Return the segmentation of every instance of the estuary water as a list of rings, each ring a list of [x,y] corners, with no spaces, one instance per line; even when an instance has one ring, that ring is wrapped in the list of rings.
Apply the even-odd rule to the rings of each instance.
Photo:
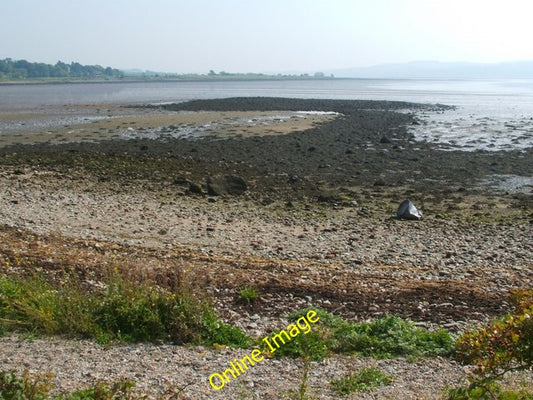
[[[185,101],[195,99],[220,98],[240,96],[260,96],[336,99],[390,100],[433,104],[437,103],[456,106],[454,110],[443,112],[425,112],[418,115],[422,123],[412,129],[418,140],[429,141],[444,149],[460,149],[465,151],[482,150],[496,151],[533,148],[533,80],[404,80],[336,79],[332,80],[265,81],[180,82],[147,82],[5,85],[0,85],[0,113],[28,112],[53,106],[99,104],[107,103],[118,104],[150,104]]]

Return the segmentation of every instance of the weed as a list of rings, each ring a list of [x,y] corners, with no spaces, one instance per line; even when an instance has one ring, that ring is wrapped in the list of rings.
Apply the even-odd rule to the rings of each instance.
[[[392,358],[398,356],[402,356],[415,358],[425,356],[447,356],[453,354],[454,340],[448,331],[444,330],[433,332],[417,327],[410,321],[405,320],[397,316],[387,316],[370,322],[356,323],[348,322],[339,317],[321,310],[317,310],[319,321],[308,334],[300,335],[276,350],[275,356],[308,357],[315,361],[320,361],[331,353],[343,353],[356,354],[380,358]],[[305,309],[289,316],[291,320],[296,320],[307,313],[309,309]]]
[[[303,367],[302,378],[298,390],[289,390],[281,393],[292,400],[311,400],[316,398],[308,394],[309,390],[309,383],[308,385],[309,377],[309,372],[311,364],[311,361],[309,357],[303,357]]]
[[[302,379],[299,387],[298,396],[298,400],[305,400],[309,398],[307,393],[308,393],[309,388],[308,381],[309,379],[310,361],[309,357],[304,357],[303,362],[303,370]]]
[[[389,385],[392,381],[391,377],[380,370],[375,368],[364,368],[355,374],[336,380],[330,382],[331,385],[336,392],[342,395],[347,395],[357,391],[370,391],[377,387]]]
[[[415,326],[412,322],[397,316],[390,315],[373,321],[356,324],[347,323],[337,329],[336,334],[339,350],[343,352],[356,352],[363,355],[381,358],[389,358],[399,356],[413,357],[428,356],[447,356],[453,352],[454,341],[449,332],[443,329],[433,332]]]
[[[109,400],[120,399],[131,400],[144,399],[146,397],[137,393],[132,390],[136,384],[132,381],[128,380],[120,380],[115,382],[110,383],[102,381],[98,382],[90,388],[86,389],[78,390],[72,393],[63,394],[55,398],[54,400]]]
[[[320,361],[331,354],[332,350],[330,335],[332,335],[330,331],[319,325],[315,325],[309,333],[305,334],[303,333],[299,335],[275,350],[274,356],[283,356],[295,358],[308,358],[313,361]],[[263,351],[267,353],[269,352],[266,346],[262,343],[264,347]],[[270,336],[280,333],[275,331]]]
[[[0,371],[0,400],[37,400],[46,399],[53,386],[51,382],[52,376],[49,374],[40,374],[31,376],[27,370],[20,376],[14,371]]]
[[[23,372],[21,376],[14,371],[0,371],[0,400],[92,400],[111,400],[115,399],[136,400],[146,399],[145,396],[133,390],[135,383],[129,380],[120,380],[113,382],[98,381],[92,386],[86,389],[77,390],[69,393],[63,393],[53,396],[49,395],[54,388],[52,381],[53,376],[49,373],[37,374],[30,375],[28,371]]]
[[[257,301],[259,297],[259,293],[256,288],[246,286],[246,287],[241,288],[239,292],[239,296],[240,300],[248,304],[249,304],[253,303]]]
[[[216,343],[239,347],[247,347],[250,343],[250,338],[237,328],[222,322],[215,315],[211,307],[204,301],[199,300],[186,290],[177,293],[146,283],[136,284],[121,278],[115,278],[104,284],[105,288],[94,292],[85,291],[77,281],[71,280],[62,285],[53,285],[38,277],[22,280],[3,276],[0,280],[0,333],[18,331],[42,334],[56,334],[74,336],[91,337],[104,344],[111,341],[136,342],[170,342],[180,344],[186,343],[211,345]]]
[[[465,387],[452,388],[447,390],[447,399],[450,400],[533,400],[533,393],[529,392],[526,390],[511,390],[503,389],[499,383],[492,381],[482,386],[476,384]]]

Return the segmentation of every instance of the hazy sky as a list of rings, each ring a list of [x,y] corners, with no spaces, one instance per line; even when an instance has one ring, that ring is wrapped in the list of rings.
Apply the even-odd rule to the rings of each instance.
[[[240,0],[0,0],[0,57],[54,63],[58,60],[124,68],[137,68],[171,72],[206,72],[210,70],[234,72],[278,72],[295,71],[312,72],[331,69],[420,60],[491,62],[521,60],[533,60],[533,0],[523,0]]]

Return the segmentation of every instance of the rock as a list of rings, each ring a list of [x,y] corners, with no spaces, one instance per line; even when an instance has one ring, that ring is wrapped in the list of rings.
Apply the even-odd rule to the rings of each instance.
[[[180,175],[175,178],[173,182],[176,185],[187,185],[191,182],[183,176]]]
[[[389,137],[384,136],[382,136],[380,140],[380,143],[383,144],[389,144],[393,142],[388,138]]]
[[[333,189],[321,188],[318,193],[317,198],[319,202],[328,202],[335,203],[339,202],[343,199],[342,198],[340,194],[337,190]]]
[[[209,177],[207,181],[207,186],[208,194],[212,196],[233,195],[237,196],[241,195],[248,190],[248,186],[245,180],[238,176],[232,175],[227,176],[219,176]]]
[[[397,219],[415,220],[419,220],[423,218],[422,212],[413,204],[410,200],[406,199],[400,205],[397,212]]]
[[[198,194],[203,194],[203,191],[201,185],[197,183],[193,182],[189,182],[189,190],[191,193]]]

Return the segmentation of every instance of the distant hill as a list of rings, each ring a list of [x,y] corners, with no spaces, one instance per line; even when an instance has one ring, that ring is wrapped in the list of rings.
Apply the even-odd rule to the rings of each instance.
[[[509,79],[533,79],[533,61],[526,61],[495,63],[490,64],[486,63],[447,62],[427,61],[412,62],[395,64],[386,64],[369,67],[343,69],[328,71],[338,77],[361,78],[415,79],[500,79],[504,78]]]

